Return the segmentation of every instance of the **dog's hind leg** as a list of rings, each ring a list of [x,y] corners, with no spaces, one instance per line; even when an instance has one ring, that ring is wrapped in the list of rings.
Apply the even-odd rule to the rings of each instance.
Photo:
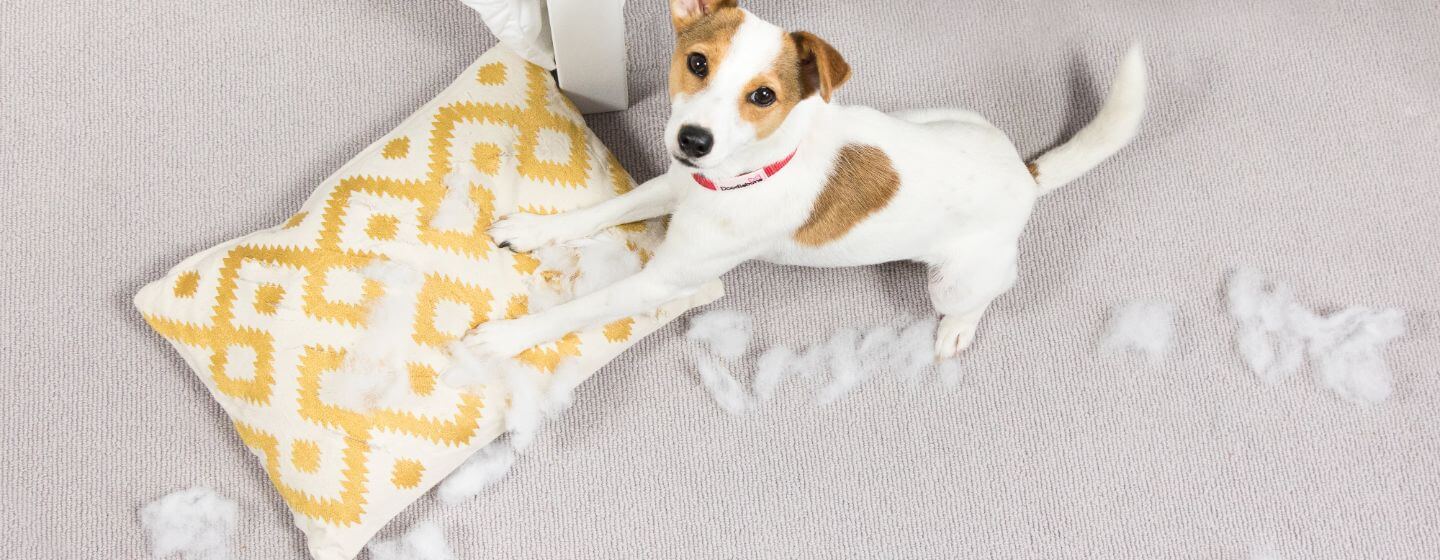
[[[656,217],[672,213],[675,203],[675,185],[662,175],[637,187],[624,195],[609,199],[589,207],[552,215],[521,213],[511,214],[495,222],[487,232],[498,245],[520,252],[527,252],[548,244],[561,243],[590,236],[607,227]]]
[[[1006,292],[1014,285],[1017,275],[1016,261],[1017,253],[1013,245],[968,254],[949,260],[931,263],[929,270],[929,288],[932,304],[942,316],[937,330],[935,351],[938,359],[950,358],[967,349],[974,340],[980,321],[993,300]]]

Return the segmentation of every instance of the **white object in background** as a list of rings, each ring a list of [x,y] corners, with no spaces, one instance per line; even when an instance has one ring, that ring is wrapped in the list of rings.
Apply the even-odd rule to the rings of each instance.
[[[548,0],[550,29],[558,71],[560,87],[584,114],[622,110],[629,106],[625,36],[623,12],[624,0]]]
[[[480,13],[485,23],[502,44],[523,58],[548,70],[556,69],[555,52],[548,23],[546,0],[460,0],[465,4]]]

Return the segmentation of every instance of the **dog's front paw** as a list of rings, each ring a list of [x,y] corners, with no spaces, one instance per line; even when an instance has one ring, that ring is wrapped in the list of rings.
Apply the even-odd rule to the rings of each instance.
[[[518,252],[529,252],[546,245],[566,242],[586,235],[582,228],[576,227],[575,217],[567,214],[545,215],[522,213],[516,213],[502,218],[494,223],[487,234],[501,247],[506,247]]]
[[[500,320],[483,323],[474,329],[462,339],[463,345],[479,358],[510,358],[532,347],[545,341],[539,332],[522,319],[515,320]]]
[[[945,316],[941,320],[937,328],[935,351],[937,360],[942,361],[953,358],[968,349],[974,341],[978,327],[978,321],[961,316]]]

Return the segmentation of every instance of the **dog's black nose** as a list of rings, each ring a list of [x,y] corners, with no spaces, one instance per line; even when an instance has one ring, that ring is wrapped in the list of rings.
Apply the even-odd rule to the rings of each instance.
[[[686,155],[693,158],[699,158],[709,154],[713,146],[713,135],[706,129],[691,125],[685,125],[678,132],[678,142],[680,150]]]

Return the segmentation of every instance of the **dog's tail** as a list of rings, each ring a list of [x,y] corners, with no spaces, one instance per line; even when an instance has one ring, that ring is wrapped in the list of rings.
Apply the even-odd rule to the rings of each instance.
[[[1122,60],[1107,97],[1097,116],[1069,140],[1036,158],[1029,166],[1042,195],[1068,183],[1094,168],[1127,145],[1136,136],[1146,105],[1147,80],[1145,62],[1140,45],[1136,43],[1130,47]]]

